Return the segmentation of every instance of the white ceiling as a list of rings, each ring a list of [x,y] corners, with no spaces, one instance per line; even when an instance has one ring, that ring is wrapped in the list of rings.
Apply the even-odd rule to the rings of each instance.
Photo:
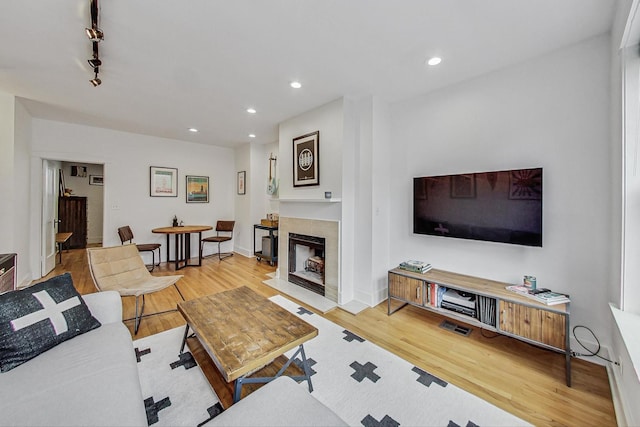
[[[0,90],[20,97],[31,114],[36,117],[215,145],[232,146],[249,142],[268,143],[278,141],[277,123],[342,96],[376,95],[391,103],[411,97],[552,51],[610,30],[617,0],[100,0],[99,25],[106,35],[100,47],[102,85],[95,88],[88,82],[93,76],[88,63],[92,50],[83,28],[90,26],[89,0],[0,0]],[[438,67],[427,67],[424,60],[434,55],[442,56],[443,61]],[[304,86],[298,90],[288,87],[291,80],[299,80]],[[257,115],[246,114],[247,107],[257,108]],[[186,131],[192,126],[201,130],[196,134]],[[248,137],[249,133],[258,135],[253,141]]]

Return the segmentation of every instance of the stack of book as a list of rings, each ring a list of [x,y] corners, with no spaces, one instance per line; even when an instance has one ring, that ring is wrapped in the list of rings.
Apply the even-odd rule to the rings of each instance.
[[[421,261],[412,260],[408,260],[399,264],[399,268],[409,271],[420,273],[424,273],[428,271],[432,268],[431,264],[426,263]]]
[[[569,303],[570,299],[568,295],[552,291],[546,288],[531,289],[531,288],[519,285],[506,286],[507,290],[523,295],[547,305],[553,305]]]

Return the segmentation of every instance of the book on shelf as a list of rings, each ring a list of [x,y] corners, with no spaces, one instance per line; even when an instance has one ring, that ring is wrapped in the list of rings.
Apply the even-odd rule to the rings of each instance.
[[[510,291],[511,291],[548,305],[553,305],[569,303],[570,299],[568,295],[552,291],[546,288],[541,288],[533,289],[520,285],[512,285],[505,288]]]
[[[412,260],[408,260],[403,262],[399,264],[399,268],[409,271],[420,273],[424,273],[428,271],[432,268],[431,264],[426,263],[421,261]]]

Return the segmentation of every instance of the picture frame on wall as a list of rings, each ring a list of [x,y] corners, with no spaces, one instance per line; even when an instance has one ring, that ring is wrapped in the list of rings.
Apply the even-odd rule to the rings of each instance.
[[[450,188],[451,194],[451,198],[476,198],[476,174],[463,174],[459,175],[451,176]]]
[[[186,175],[186,203],[209,203],[209,176],[200,176]]]
[[[542,168],[536,168],[534,169],[526,169],[509,171],[509,199],[514,200],[542,200]]]
[[[178,168],[173,168],[150,166],[150,197],[177,197],[178,193],[178,188],[177,184],[178,178]]]
[[[237,175],[237,194],[240,195],[245,195],[246,193],[246,185],[245,187],[246,181],[246,171],[239,171]]]
[[[293,186],[295,187],[319,185],[319,131],[315,131],[295,138],[293,140]]]
[[[101,175],[89,175],[89,185],[103,186],[104,184],[103,176]]]

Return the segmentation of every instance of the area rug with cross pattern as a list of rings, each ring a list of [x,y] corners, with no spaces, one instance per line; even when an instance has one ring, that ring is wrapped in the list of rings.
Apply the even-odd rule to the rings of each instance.
[[[319,335],[305,344],[305,351],[312,369],[313,396],[330,408],[350,425],[375,426],[505,426],[530,425],[525,421],[477,397],[426,372],[393,354],[279,295],[270,299],[319,329]],[[176,328],[165,332],[134,341],[134,347],[139,359],[139,373],[150,426],[204,425],[223,410],[202,372],[188,351],[178,358],[184,328]],[[307,383],[301,382],[301,392],[308,392]],[[286,356],[293,356],[295,349]]]

